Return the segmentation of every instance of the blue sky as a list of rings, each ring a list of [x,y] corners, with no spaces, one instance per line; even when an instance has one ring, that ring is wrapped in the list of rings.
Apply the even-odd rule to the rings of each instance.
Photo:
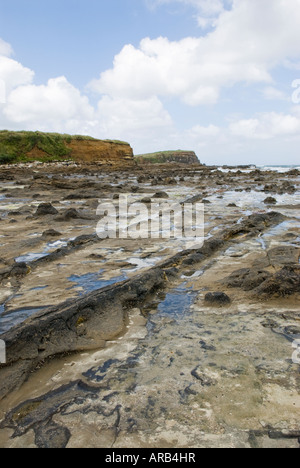
[[[0,128],[52,131],[91,135],[100,138],[122,139],[130,142],[136,154],[167,149],[193,149],[206,164],[299,164],[300,122],[300,105],[297,101],[292,83],[300,77],[300,0],[36,0],[0,0]]]

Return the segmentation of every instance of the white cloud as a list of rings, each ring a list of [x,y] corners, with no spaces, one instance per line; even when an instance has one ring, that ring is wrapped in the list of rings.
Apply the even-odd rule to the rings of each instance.
[[[276,66],[281,64],[288,58],[293,59],[300,56],[299,32],[300,16],[300,0],[276,0],[272,1],[250,0],[234,0],[232,10],[222,10],[216,20],[216,29],[203,37],[185,39],[173,42],[161,37],[153,40],[147,38],[142,40],[138,48],[127,44],[115,58],[113,68],[102,73],[99,79],[91,82],[90,87],[98,93],[118,97],[146,99],[154,95],[180,98],[184,103],[191,105],[216,104],[222,89],[240,82],[249,83],[272,83],[271,70]],[[207,2],[194,2],[204,7]],[[219,2],[213,2],[217,11]]]
[[[242,119],[231,124],[230,123],[229,129],[232,135],[237,137],[241,137],[249,139],[269,140],[278,137],[287,137],[298,136],[300,131],[300,118],[294,115],[272,112],[267,113],[263,113],[254,118],[248,119]]]
[[[131,45],[126,45],[114,59],[114,68],[101,74],[100,80],[91,81],[90,87],[96,92],[116,97],[123,97],[133,99],[145,99],[155,96],[171,96],[180,97],[189,104],[208,103],[216,102],[218,95],[218,90],[210,81],[211,75],[215,70],[208,69],[212,66],[206,63],[202,65],[197,63],[197,58],[199,43],[197,39],[188,38],[178,42],[171,42],[167,39],[161,37],[155,40],[146,38],[141,41],[139,50]],[[198,82],[199,74],[202,74],[202,82]]]
[[[24,67],[18,62],[11,58],[13,51],[11,45],[6,42],[0,38],[0,78],[1,84],[5,91],[6,96],[5,97],[9,94],[11,90],[20,85],[27,84],[31,83],[34,76],[34,72],[28,68]]]
[[[211,124],[211,125],[204,127],[206,126],[197,125],[191,128],[188,132],[190,138],[195,139],[206,139],[216,138],[220,133],[220,128],[216,126]]]
[[[285,101],[290,100],[290,96],[289,98],[284,92],[274,87],[270,86],[263,89],[262,92],[264,99],[272,101]]]
[[[156,7],[163,4],[181,3],[181,4],[193,7],[196,13],[196,17],[198,22],[198,25],[203,28],[206,28],[215,24],[215,21],[218,16],[225,11],[225,7],[231,6],[233,0],[147,0],[147,4],[152,8]]]
[[[6,88],[6,92],[8,93],[18,86],[31,83],[34,77],[34,72],[28,68],[24,67],[18,62],[10,58],[4,56],[0,56],[0,78],[5,84]]]
[[[12,55],[13,51],[11,45],[0,38],[0,56],[4,56],[9,57]]]
[[[6,118],[12,123],[21,126],[25,129],[36,129],[48,131],[56,131],[60,132],[64,131],[77,132],[81,130],[87,130],[94,125],[94,109],[90,105],[87,97],[81,95],[79,90],[72,86],[65,77],[59,77],[54,79],[50,79],[46,85],[24,85],[18,87],[10,93],[7,99],[7,103],[3,111]]]
[[[142,142],[161,138],[165,132],[169,132],[173,124],[171,117],[157,97],[153,97],[146,99],[135,100],[127,98],[111,98],[105,95],[98,103],[97,117],[99,124],[97,131],[99,137],[112,138],[119,138],[131,141]]]

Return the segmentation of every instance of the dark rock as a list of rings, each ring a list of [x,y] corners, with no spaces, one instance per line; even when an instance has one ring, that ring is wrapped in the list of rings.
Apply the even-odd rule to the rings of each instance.
[[[67,428],[60,426],[52,421],[46,421],[38,426],[35,430],[35,443],[38,448],[42,448],[46,449],[53,448],[65,448],[67,445],[71,437],[71,432]]]
[[[67,210],[58,217],[55,219],[58,221],[68,221],[72,219],[76,219],[81,218],[81,217],[77,210],[72,208]]]
[[[228,207],[236,207],[238,206],[234,203],[230,203],[229,205],[228,203]]]
[[[300,175],[300,171],[297,169],[293,169],[289,171],[288,174],[290,176],[296,176]]]
[[[182,265],[191,265],[199,263],[204,260],[205,256],[203,254],[199,253],[194,253],[190,255],[185,259],[183,260]]]
[[[18,211],[10,211],[9,213],[8,211],[8,216],[19,216],[23,214],[22,212]]]
[[[224,283],[227,287],[234,288],[241,288],[245,291],[249,291],[254,289],[264,282],[267,279],[272,276],[269,272],[263,270],[259,270],[255,268],[249,269],[251,268],[247,268],[234,271],[229,277],[225,278]]]
[[[29,269],[26,263],[24,262],[19,262],[21,263],[16,263],[13,267],[10,273],[10,276],[15,277],[22,277],[27,275],[29,270]]]
[[[58,213],[58,211],[49,203],[43,203],[39,205],[35,214],[38,216],[55,215],[59,214]]]
[[[184,201],[184,203],[194,203],[201,202],[203,198],[203,195],[196,195]]]
[[[140,202],[141,203],[147,204],[151,204],[152,200],[150,199],[152,198],[147,197],[143,198]]]
[[[205,302],[210,305],[221,305],[219,306],[227,305],[231,303],[231,300],[228,295],[222,292],[213,292],[215,293],[210,293],[206,294],[205,298]]]
[[[44,231],[42,235],[44,237],[60,237],[62,234],[57,231],[53,229],[49,229],[49,230]]]
[[[202,340],[199,342],[201,346],[201,350],[202,349],[206,351],[216,351],[216,349],[213,345],[209,345],[204,341]]]
[[[153,198],[167,198],[165,199],[169,198],[169,196],[166,192],[158,192],[154,194]]]
[[[270,249],[267,254],[271,266],[280,266],[297,264],[299,260],[300,249],[296,247],[290,246],[281,246]]]
[[[271,197],[267,197],[264,201],[265,204],[274,205],[278,202],[277,201],[275,198]]]
[[[265,296],[269,297],[274,296],[283,297],[298,293],[300,292],[300,265],[293,265],[289,266],[286,266],[278,272],[273,275],[259,286],[254,292],[259,296]]]
[[[276,184],[271,184],[273,185],[268,184],[270,185],[265,185],[264,189],[262,190],[267,193],[274,192],[272,193],[277,193],[278,187]]]
[[[177,185],[177,181],[173,178],[169,177],[167,177],[164,182],[166,183],[164,184],[171,185]]]

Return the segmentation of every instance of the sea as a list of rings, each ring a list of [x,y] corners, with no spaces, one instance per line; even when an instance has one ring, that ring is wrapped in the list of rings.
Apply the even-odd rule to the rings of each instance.
[[[290,171],[291,170],[296,169],[300,171],[300,165],[250,165],[246,166],[229,166],[231,167],[224,166],[220,166],[215,168],[223,172],[230,172],[228,171],[235,172],[239,170],[243,172],[249,172],[249,173],[256,169],[258,169],[262,171],[274,171],[280,173],[285,173]]]

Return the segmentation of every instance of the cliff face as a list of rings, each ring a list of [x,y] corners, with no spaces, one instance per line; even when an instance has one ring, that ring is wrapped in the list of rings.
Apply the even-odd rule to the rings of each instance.
[[[124,167],[125,166],[134,166],[133,151],[129,144],[121,142],[116,142],[101,140],[86,140],[82,141],[74,140],[66,146],[71,149],[70,155],[75,161],[89,163],[96,162],[102,165],[108,165]]]
[[[99,140],[85,136],[74,136],[62,134],[35,132],[20,132],[0,131],[0,164],[21,162],[28,161],[44,161],[46,162],[72,159],[77,162],[90,163],[112,166],[119,168],[134,166],[133,150],[128,143],[110,140]]]
[[[185,151],[180,150],[176,151],[168,151],[139,155],[135,156],[136,161],[140,164],[164,164],[168,163],[189,164],[189,165],[196,164],[200,164],[200,162],[196,155],[194,151]]]

